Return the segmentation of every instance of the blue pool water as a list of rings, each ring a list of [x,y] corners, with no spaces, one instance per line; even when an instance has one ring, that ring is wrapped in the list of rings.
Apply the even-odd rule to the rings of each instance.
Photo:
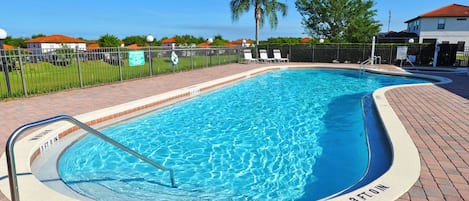
[[[169,175],[92,136],[86,136],[65,151],[59,161],[58,170],[63,181],[77,192],[96,200],[314,200],[334,194],[355,184],[375,178],[389,167],[391,157],[386,144],[375,118],[363,118],[362,98],[376,89],[385,86],[412,83],[421,83],[425,81],[401,77],[386,76],[343,70],[308,69],[304,70],[286,70],[270,72],[225,88],[119,124],[103,129],[103,133],[154,161],[174,170],[177,188],[170,188]],[[378,141],[374,148],[384,156],[384,160],[371,157],[374,165],[369,168],[368,142]],[[364,126],[374,121],[368,129],[382,136],[367,137]]]

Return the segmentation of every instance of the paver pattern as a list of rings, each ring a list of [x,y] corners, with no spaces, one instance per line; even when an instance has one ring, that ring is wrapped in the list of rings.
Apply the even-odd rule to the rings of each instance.
[[[405,194],[398,200],[409,200],[413,201],[428,200],[432,201],[451,200],[459,201],[462,200],[469,200],[469,76],[465,74],[431,73],[426,73],[427,74],[442,76],[452,79],[453,83],[442,85],[398,88],[387,92],[386,97],[404,125],[419,151],[421,163],[421,171],[419,181]]]
[[[451,84],[441,85],[398,88],[387,92],[386,97],[410,134],[420,153],[422,168],[420,178],[416,184],[404,195],[398,200],[469,200],[469,76],[462,74],[426,73],[447,77],[455,81]],[[206,68],[185,72],[156,76],[149,78],[82,89],[77,89],[46,95],[4,101],[0,102],[0,146],[4,148],[7,137],[18,127],[26,123],[60,114],[77,115],[143,98],[172,90],[246,71],[252,69],[269,65],[267,64],[230,64],[221,66]],[[378,68],[386,70],[399,71],[395,66],[383,65]],[[0,192],[0,200],[8,200]],[[0,153],[4,153],[3,148]]]

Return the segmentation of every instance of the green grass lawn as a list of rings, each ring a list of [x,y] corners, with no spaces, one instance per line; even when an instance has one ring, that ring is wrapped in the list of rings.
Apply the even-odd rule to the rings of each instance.
[[[11,88],[11,94],[8,96],[4,73],[0,71],[0,98],[25,96],[24,87],[28,95],[37,94],[48,93],[65,89],[84,87],[116,82],[123,80],[135,79],[150,76],[150,66],[147,60],[143,66],[129,66],[128,60],[122,60],[122,73],[118,64],[112,65],[106,62],[100,60],[92,61],[81,61],[79,69],[76,59],[72,59],[72,62],[67,66],[57,66],[47,62],[29,63],[23,65],[24,85],[20,69],[16,69],[8,74],[9,76]],[[152,63],[152,69],[153,75],[171,73],[174,71],[184,71],[222,64],[233,63],[237,62],[237,55],[215,55],[210,58],[204,56],[180,57],[177,69],[174,69],[168,58],[153,58]],[[80,74],[82,81],[80,83]]]

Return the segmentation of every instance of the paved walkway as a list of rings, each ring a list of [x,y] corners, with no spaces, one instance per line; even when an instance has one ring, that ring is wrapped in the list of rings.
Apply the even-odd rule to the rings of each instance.
[[[439,86],[410,87],[395,89],[387,92],[386,96],[402,121],[419,149],[422,167],[420,179],[409,192],[402,196],[400,200],[469,200],[469,77],[458,74],[437,74],[455,80],[450,84]],[[264,66],[260,64],[250,65],[234,64],[201,69],[192,71],[166,75],[91,88],[66,91],[52,94],[0,102],[0,146],[4,147],[8,135],[16,128],[26,123],[60,114],[77,115],[120,104],[179,88]],[[380,66],[388,70],[396,70],[391,66]],[[7,200],[4,196],[0,194],[0,200]]]

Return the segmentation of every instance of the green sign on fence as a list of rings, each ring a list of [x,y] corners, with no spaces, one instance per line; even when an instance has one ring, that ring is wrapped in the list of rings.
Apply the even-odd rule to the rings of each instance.
[[[135,66],[144,65],[145,63],[144,55],[144,51],[142,50],[138,50],[136,51],[130,51],[128,52],[129,60],[129,66]]]

